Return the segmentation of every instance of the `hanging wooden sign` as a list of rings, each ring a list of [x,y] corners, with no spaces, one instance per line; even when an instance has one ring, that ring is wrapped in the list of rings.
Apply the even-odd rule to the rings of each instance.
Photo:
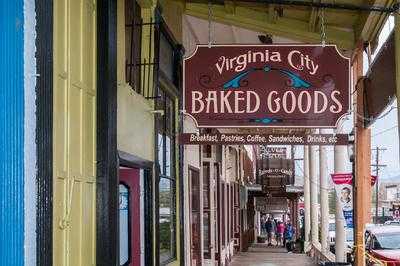
[[[259,149],[259,155],[261,158],[272,159],[276,158],[281,159],[286,159],[287,155],[287,151],[286,147],[270,147],[266,145],[260,145]]]
[[[200,134],[194,133],[183,133],[179,135],[179,143],[185,145],[255,145],[259,144],[282,145],[348,145],[348,134],[239,134],[231,133],[227,134],[215,133],[204,133]]]
[[[338,120],[349,111],[350,65],[350,59],[342,56],[334,45],[281,45],[217,45],[210,48],[204,45],[198,45],[194,54],[184,60],[184,103],[185,113],[194,119],[198,127],[301,127],[332,128],[336,127]]]

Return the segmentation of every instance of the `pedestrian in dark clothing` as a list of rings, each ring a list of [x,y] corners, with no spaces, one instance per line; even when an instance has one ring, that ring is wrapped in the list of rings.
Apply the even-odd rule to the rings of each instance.
[[[267,234],[266,233],[266,224],[267,220],[265,215],[264,214],[261,218],[261,235]]]
[[[268,218],[266,223],[267,239],[269,247],[271,244],[272,246],[272,239],[276,230],[276,227],[273,220],[270,218]]]
[[[294,232],[293,225],[292,227],[291,223],[288,223],[285,228],[284,237],[286,249],[289,251],[287,252],[292,252],[294,247],[293,248],[293,243],[292,239],[293,239]]]

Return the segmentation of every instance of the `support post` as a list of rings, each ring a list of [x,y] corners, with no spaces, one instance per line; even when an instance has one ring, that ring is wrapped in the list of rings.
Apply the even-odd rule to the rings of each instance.
[[[396,75],[396,94],[398,101],[397,99],[398,120],[400,121],[400,70],[400,13],[396,12],[394,15],[395,23],[394,29],[395,35],[395,55]],[[398,123],[398,128],[400,131],[400,123]],[[399,133],[399,137],[400,139],[400,135]]]
[[[319,235],[318,233],[319,229],[318,212],[319,208],[318,203],[318,184],[316,167],[317,165],[317,158],[316,154],[318,146],[309,146],[309,161],[310,183],[310,207],[311,214],[310,212],[311,220],[311,243],[316,246],[319,241]]]
[[[309,147],[304,145],[303,172],[304,170],[304,218],[305,240],[305,250],[307,250],[310,242],[311,224],[310,218],[311,220],[310,211],[311,207],[310,206],[310,186],[309,165]]]
[[[354,204],[355,239],[356,250],[355,253],[355,266],[365,266],[365,244],[364,237],[365,223],[370,222],[371,202],[371,169],[370,165],[371,161],[371,136],[370,129],[364,128],[364,121],[362,117],[364,116],[364,85],[359,83],[353,96],[356,98],[355,131],[355,164],[354,197],[355,199]],[[360,49],[356,53],[353,65],[353,70],[354,84],[357,84],[358,78],[362,76],[363,61],[362,50]]]
[[[346,260],[345,248],[346,248],[345,241],[346,243],[345,221],[339,199],[335,194],[335,200],[336,206],[335,221],[336,225],[335,230],[335,250],[336,262],[345,262]],[[342,145],[340,146],[334,146],[334,173],[343,173],[347,172],[346,163],[348,160],[347,150],[347,146]],[[343,129],[340,123],[336,132],[337,134],[344,133]]]
[[[321,219],[321,249],[323,254],[326,254],[329,249],[329,240],[328,236],[329,228],[329,202],[328,195],[329,191],[328,184],[328,173],[327,146],[319,146],[319,164],[320,186],[320,197]],[[320,132],[322,134],[329,134],[331,130],[327,129],[321,129]]]

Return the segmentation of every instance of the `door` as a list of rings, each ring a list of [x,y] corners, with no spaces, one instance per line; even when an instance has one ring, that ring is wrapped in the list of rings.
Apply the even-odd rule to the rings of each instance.
[[[190,212],[190,225],[191,230],[190,234],[191,248],[191,264],[189,265],[196,266],[202,266],[201,257],[201,235],[200,228],[201,224],[200,209],[200,187],[199,170],[195,170],[189,167],[190,200],[189,204]]]
[[[53,49],[53,85],[54,89],[53,102],[53,225],[53,265],[62,266],[81,266],[96,265],[96,167],[97,163],[96,154],[96,54],[96,0],[58,0],[53,2],[54,28],[53,36],[54,40]]]
[[[119,187],[119,213],[120,225],[119,236],[120,242],[120,265],[129,266],[140,266],[141,257],[141,242],[140,237],[141,233],[140,226],[140,169],[132,168],[120,168],[119,173],[120,180]]]

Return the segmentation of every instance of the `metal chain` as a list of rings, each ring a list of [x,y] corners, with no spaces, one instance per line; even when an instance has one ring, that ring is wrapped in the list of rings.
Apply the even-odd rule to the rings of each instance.
[[[211,28],[212,10],[212,4],[210,0],[208,3],[208,48],[211,48],[212,44]]]
[[[321,42],[322,46],[325,46],[326,42],[326,38],[325,23],[325,10],[323,9],[321,9],[320,14],[321,30]]]

